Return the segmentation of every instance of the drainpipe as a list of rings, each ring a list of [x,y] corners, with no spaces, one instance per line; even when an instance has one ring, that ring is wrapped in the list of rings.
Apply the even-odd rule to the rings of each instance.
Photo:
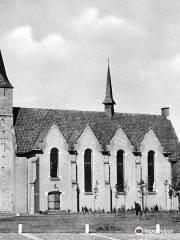
[[[27,160],[27,187],[26,185],[27,191],[27,214],[28,212],[28,157]]]

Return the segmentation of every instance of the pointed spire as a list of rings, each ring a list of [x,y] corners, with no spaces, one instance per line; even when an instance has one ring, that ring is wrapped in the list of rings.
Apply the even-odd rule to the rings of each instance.
[[[111,119],[113,117],[114,111],[114,104],[116,104],[113,98],[112,88],[111,81],[111,77],[109,63],[109,57],[108,60],[108,64],[107,75],[106,90],[105,98],[103,102],[103,103],[105,106],[105,111]]]
[[[5,68],[1,52],[0,50],[0,88],[13,88],[13,87],[9,81],[7,77]]]
[[[111,81],[111,77],[109,63],[109,57],[108,59],[108,65],[107,76],[106,89],[106,93],[105,98],[103,102],[103,104],[115,104],[115,102],[113,98],[112,88]]]

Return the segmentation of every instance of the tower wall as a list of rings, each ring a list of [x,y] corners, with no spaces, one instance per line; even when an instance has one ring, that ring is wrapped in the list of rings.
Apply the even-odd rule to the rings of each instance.
[[[0,113],[1,117],[3,115],[11,115],[12,117],[12,113],[13,99],[13,89],[11,88],[0,88]]]
[[[14,208],[14,190],[13,192],[14,186],[14,153],[13,132],[13,126],[12,105],[13,92],[12,88],[0,88],[0,184],[0,211],[4,212],[5,211],[11,212]]]

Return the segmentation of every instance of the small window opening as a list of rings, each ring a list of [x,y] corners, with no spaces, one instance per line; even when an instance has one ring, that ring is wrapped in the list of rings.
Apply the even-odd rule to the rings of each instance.
[[[50,174],[51,178],[57,178],[58,176],[58,150],[57,148],[53,148],[52,150],[51,148],[50,159]]]
[[[124,151],[122,150],[118,150],[117,155],[117,189],[119,192],[123,192],[124,190]]]
[[[90,149],[86,149],[84,155],[84,171],[85,187],[85,192],[92,192],[92,177],[91,162],[91,158],[92,150]]]
[[[154,151],[149,151],[148,154],[148,191],[151,192],[155,189],[153,189],[154,183]]]

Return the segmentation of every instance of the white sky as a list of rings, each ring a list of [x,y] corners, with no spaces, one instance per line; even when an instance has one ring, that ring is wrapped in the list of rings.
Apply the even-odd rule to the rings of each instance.
[[[91,110],[103,111],[102,101],[104,101],[107,66],[107,58],[110,57],[110,65],[114,98],[116,102],[115,111],[122,112],[160,114],[160,107],[170,107],[170,117],[180,138],[180,7],[180,0],[174,0],[75,0],[9,0],[0,2],[0,47],[2,51],[8,77],[14,87],[14,106]]]

